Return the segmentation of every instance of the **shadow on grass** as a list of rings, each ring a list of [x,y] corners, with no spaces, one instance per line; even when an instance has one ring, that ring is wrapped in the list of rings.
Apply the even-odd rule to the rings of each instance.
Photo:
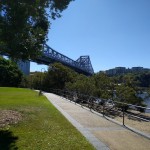
[[[18,150],[17,145],[16,147],[16,142],[18,139],[18,137],[16,137],[12,134],[13,133],[7,130],[0,130],[0,149],[3,150]]]

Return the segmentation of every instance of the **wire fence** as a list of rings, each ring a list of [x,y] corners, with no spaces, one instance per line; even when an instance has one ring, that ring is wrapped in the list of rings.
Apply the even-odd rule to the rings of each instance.
[[[144,113],[147,111],[149,111],[150,112],[150,108],[146,107],[139,106],[112,100],[102,99],[101,99],[97,97],[86,95],[73,91],[64,90],[56,89],[50,89],[50,92],[56,94],[69,100],[74,102],[76,105],[76,103],[80,104],[80,105],[88,108],[92,111],[93,110],[97,112],[102,114],[105,117],[109,117],[118,121],[123,125],[125,126],[129,126],[144,132],[150,134],[150,113]]]

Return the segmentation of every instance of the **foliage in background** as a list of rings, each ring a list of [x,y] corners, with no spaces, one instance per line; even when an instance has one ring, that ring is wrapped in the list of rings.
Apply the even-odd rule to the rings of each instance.
[[[146,88],[150,87],[150,72],[145,72],[141,73],[130,73],[123,75],[113,77],[117,80],[118,80],[119,83],[125,83],[129,85],[130,83],[130,86],[141,87],[148,87]]]
[[[143,101],[142,99],[137,97],[137,94],[140,92],[141,88],[139,87],[140,83],[136,78],[136,77],[138,77],[133,74],[126,74],[121,76],[113,77],[108,77],[106,74],[102,73],[97,73],[90,77],[85,76],[77,73],[71,69],[59,63],[54,63],[51,68],[50,66],[48,72],[41,73],[39,72],[33,74],[35,75],[30,75],[28,79],[29,80],[28,85],[30,88],[41,89],[45,91],[49,91],[51,89],[65,89],[78,92],[86,95],[95,96],[104,99],[109,99],[116,100],[122,102],[145,106],[143,105]]]
[[[95,88],[96,86],[95,90],[96,96],[106,99],[112,98],[111,97],[111,93],[110,89],[111,91],[110,85],[111,87],[111,83],[110,76],[109,78],[106,74],[102,73],[98,73],[94,75],[93,78],[95,82]]]
[[[135,90],[132,88],[123,84],[120,85],[116,87],[116,91],[117,101],[124,102],[125,103],[129,103],[138,105],[142,105],[142,99],[137,97],[136,94],[137,94]]]
[[[141,87],[145,87],[150,88],[150,72],[146,73],[144,73],[142,74],[136,75],[135,80],[138,80],[139,82],[139,86]]]
[[[92,78],[85,76],[81,74],[79,76],[79,73],[77,77],[76,75],[76,80],[75,78],[74,82],[67,82],[66,85],[66,89],[73,91],[76,91],[83,94],[90,95],[94,95],[95,89],[96,88],[95,85],[94,80]]]
[[[22,72],[21,72],[16,64],[10,60],[7,60],[1,57],[0,58],[0,86],[16,87],[18,87],[20,84],[22,80],[23,75]]]

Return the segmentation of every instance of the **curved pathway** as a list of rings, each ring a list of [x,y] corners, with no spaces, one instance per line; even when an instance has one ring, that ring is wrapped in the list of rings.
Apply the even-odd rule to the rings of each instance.
[[[87,139],[97,150],[110,150],[108,149],[117,150],[148,150],[150,147],[150,140],[145,138],[130,131],[125,128],[124,127],[110,121],[105,118],[100,114],[96,113],[92,113],[89,109],[84,107],[84,108],[79,105],[72,102],[66,99],[51,93],[44,93],[44,94],[53,105],[71,122]]]

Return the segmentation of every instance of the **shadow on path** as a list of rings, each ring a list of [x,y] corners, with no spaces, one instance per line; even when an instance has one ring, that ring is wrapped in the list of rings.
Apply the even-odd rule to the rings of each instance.
[[[16,147],[16,142],[18,139],[18,137],[15,137],[11,131],[5,130],[0,130],[0,149],[3,150],[18,150],[17,145]]]

